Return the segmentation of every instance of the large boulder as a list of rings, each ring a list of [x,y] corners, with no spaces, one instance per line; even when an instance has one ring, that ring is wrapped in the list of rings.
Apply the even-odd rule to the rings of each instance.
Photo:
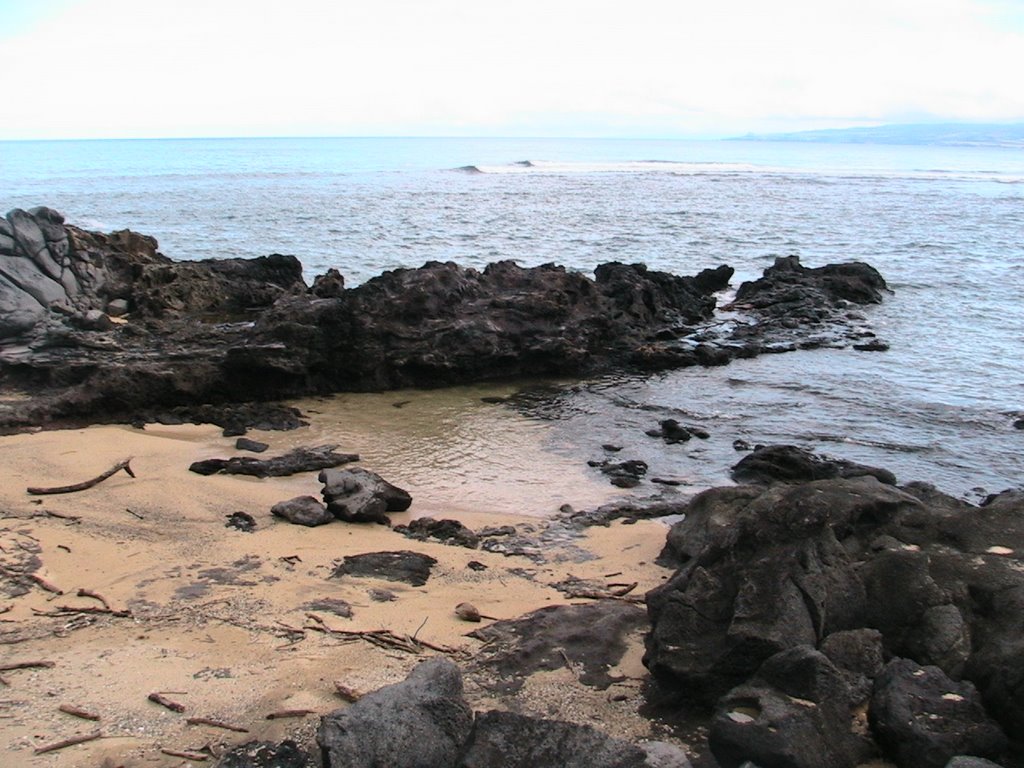
[[[749,760],[760,766],[785,766],[789,768],[852,768],[873,755],[873,745],[859,729],[853,710],[863,700],[856,688],[849,685],[847,676],[824,654],[808,646],[797,646],[770,657],[749,682],[734,689],[718,701],[709,734],[709,745],[721,768],[737,768]]]
[[[323,485],[322,494],[329,511],[339,519],[350,522],[371,522],[388,523],[387,512],[406,512],[412,503],[412,497],[408,492],[390,483],[375,473],[361,468],[343,470],[326,469],[317,476]]]
[[[976,689],[970,682],[955,682],[936,667],[922,667],[909,659],[896,658],[891,661],[876,679],[869,712],[871,726],[878,740],[901,768],[943,768],[954,756],[967,755],[998,759],[1007,746],[1006,736],[986,712]]]
[[[435,658],[422,663],[414,669],[404,681],[367,694],[348,707],[334,711],[321,719],[317,739],[321,748],[324,768],[456,768],[464,743],[468,740],[473,724],[473,712],[462,696],[462,678],[457,666],[446,658]]]

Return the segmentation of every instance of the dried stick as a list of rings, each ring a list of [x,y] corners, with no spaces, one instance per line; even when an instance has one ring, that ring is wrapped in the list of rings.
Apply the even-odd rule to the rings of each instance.
[[[98,600],[108,612],[114,612],[107,600],[101,595],[91,590],[83,588],[80,588],[77,592],[77,597],[89,597]]]
[[[147,698],[151,701],[160,705],[174,712],[181,713],[185,711],[185,706],[166,697],[159,693],[155,692],[149,694]]]
[[[27,492],[32,495],[43,495],[71,493],[88,489],[102,482],[122,470],[134,479],[135,475],[130,466],[131,456],[129,458],[119,462],[103,473],[89,480],[69,485],[53,487],[27,487]]]
[[[294,709],[290,710],[283,710],[270,713],[266,715],[266,719],[271,720],[298,717],[304,717],[310,714],[315,714],[316,710],[304,709]]]
[[[101,738],[102,734],[99,730],[90,734],[75,736],[47,745],[38,748],[34,750],[35,754],[42,754],[62,749]]]
[[[186,719],[186,723],[190,725],[204,725],[236,732],[241,733],[249,733],[248,729],[213,719],[202,717],[190,717]]]
[[[63,595],[64,591],[52,584],[42,577],[34,573],[29,573],[25,575],[43,589],[48,592],[58,595]]]
[[[17,662],[4,664],[0,664],[0,672],[31,668],[52,668],[56,665],[54,661],[35,661]]]
[[[174,750],[166,748],[161,748],[160,753],[170,756],[179,757],[188,760],[200,762],[201,761],[205,761],[210,757],[207,754],[198,752],[184,751]]]
[[[59,706],[59,711],[60,711],[73,716],[92,721],[100,721],[100,715],[89,712],[76,706],[63,704]]]

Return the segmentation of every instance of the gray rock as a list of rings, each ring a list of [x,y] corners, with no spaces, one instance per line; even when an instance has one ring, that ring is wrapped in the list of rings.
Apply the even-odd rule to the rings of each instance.
[[[1003,768],[998,764],[982,758],[970,756],[958,756],[953,758],[946,764],[945,768]]]
[[[285,740],[279,744],[263,741],[252,741],[234,747],[224,754],[217,763],[217,768],[306,768],[312,765],[312,758],[293,741]]]
[[[55,279],[36,268],[35,264],[27,259],[17,256],[0,256],[0,274],[11,283],[29,295],[43,307],[47,307],[56,302],[66,302],[68,298],[66,291],[59,281],[59,276]]]
[[[375,473],[361,468],[342,470],[327,469],[320,473],[319,479],[324,485],[322,492],[328,508],[337,518],[350,522],[387,522],[386,512],[399,512],[407,510],[413,499],[408,492],[391,484]]]
[[[271,509],[272,514],[294,524],[314,527],[332,522],[336,519],[319,500],[311,496],[302,496],[275,504]]]
[[[129,309],[129,302],[125,299],[114,299],[108,302],[106,312],[113,317],[121,317],[128,313]]]
[[[464,744],[469,737],[473,726],[473,713],[462,695],[462,678],[457,666],[446,658],[435,658],[418,665],[403,682],[385,687],[366,695],[348,707],[334,711],[322,718],[317,737],[322,752],[324,768],[456,768]]]

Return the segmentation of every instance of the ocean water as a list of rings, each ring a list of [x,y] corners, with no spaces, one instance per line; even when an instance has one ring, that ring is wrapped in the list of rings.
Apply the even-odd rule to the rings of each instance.
[[[156,237],[168,257],[188,259],[291,253],[302,259],[308,279],[334,266],[356,285],[387,269],[446,259],[477,268],[500,258],[531,266],[551,261],[586,272],[607,261],[645,262],[649,267],[687,275],[725,262],[737,269],[734,284],[756,277],[780,255],[797,254],[808,267],[844,260],[866,260],[882,272],[894,294],[865,313],[891,348],[887,353],[817,350],[738,361],[723,368],[496,387],[504,394],[525,390],[499,411],[480,409],[480,387],[423,399],[417,420],[473,425],[441,431],[434,441],[395,441],[385,461],[447,472],[449,478],[514,477],[500,437],[510,415],[560,468],[606,457],[602,443],[622,444],[618,458],[643,458],[654,475],[681,480],[680,493],[726,481],[728,466],[738,459],[731,441],[797,443],[829,454],[889,467],[903,480],[928,480],[949,493],[970,498],[1024,483],[1024,431],[1012,427],[1024,407],[1024,151],[1004,149],[748,142],[531,139],[373,139],[367,138],[0,142],[0,203],[7,209],[48,204],[79,226],[106,231],[127,227]],[[668,416],[704,427],[712,438],[668,447],[642,433]],[[411,418],[409,410],[374,406],[382,424]],[[338,415],[368,406],[347,395],[337,400]],[[581,485],[604,481],[587,470],[562,481]],[[517,472],[543,461],[525,447]]]

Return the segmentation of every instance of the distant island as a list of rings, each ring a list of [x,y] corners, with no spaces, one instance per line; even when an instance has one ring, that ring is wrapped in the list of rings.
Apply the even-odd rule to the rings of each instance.
[[[752,133],[732,138],[729,140],[877,144],[953,146],[972,146],[1024,148],[1024,123],[994,123],[990,124],[970,123],[935,123],[931,124],[903,124],[835,129],[828,129],[783,133],[757,134]]]

